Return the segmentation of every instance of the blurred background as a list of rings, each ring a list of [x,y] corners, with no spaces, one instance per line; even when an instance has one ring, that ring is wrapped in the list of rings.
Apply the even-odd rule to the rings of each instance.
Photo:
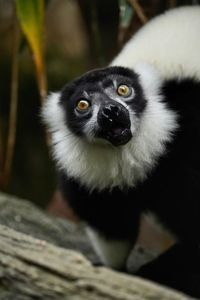
[[[137,0],[52,0],[46,1],[40,0],[0,0],[0,190],[31,200],[41,207],[46,208],[55,196],[56,186],[56,178],[54,166],[50,158],[48,146],[48,139],[40,119],[40,108],[48,92],[58,90],[70,80],[92,68],[106,66],[134,32],[154,16],[170,8],[187,4],[191,5],[198,4],[198,1],[174,0],[155,0],[149,1]],[[55,206],[51,206],[50,210],[56,210]]]

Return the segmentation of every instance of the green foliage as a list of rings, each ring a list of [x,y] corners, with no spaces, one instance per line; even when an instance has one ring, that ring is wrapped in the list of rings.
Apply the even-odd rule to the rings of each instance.
[[[119,0],[120,16],[120,26],[123,27],[129,27],[133,16],[133,8],[128,1],[129,0]]]
[[[22,30],[28,42],[32,52],[35,65],[38,83],[41,99],[43,101],[46,94],[46,83],[45,68],[43,51],[44,33],[44,0],[16,0],[16,6],[17,16]]]

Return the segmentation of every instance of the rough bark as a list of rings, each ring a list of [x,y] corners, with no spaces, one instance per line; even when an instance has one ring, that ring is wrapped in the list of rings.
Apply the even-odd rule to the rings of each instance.
[[[93,267],[91,263],[80,254],[74,251],[58,247],[46,242],[18,232],[2,225],[0,227],[0,289],[4,292],[16,295],[20,299],[79,299],[84,300],[105,299],[138,300],[140,299],[185,300],[189,298],[146,281],[130,276],[125,275],[100,267]],[[9,299],[7,295],[3,299]]]
[[[0,299],[5,300],[11,299],[20,300],[44,299],[83,300],[143,300],[185,300],[192,299],[187,296],[163,287],[138,278],[134,276],[129,276],[101,267],[94,267],[90,261],[81,254],[73,250],[65,249],[64,247],[69,247],[78,250],[79,246],[81,251],[94,261],[97,259],[86,238],[81,231],[75,233],[73,225],[63,220],[56,219],[48,216],[27,202],[13,199],[2,194],[0,198],[0,222],[7,225],[0,225]],[[19,232],[20,231],[28,233],[29,235]],[[17,231],[8,227],[16,228]],[[56,244],[63,247],[55,246]]]

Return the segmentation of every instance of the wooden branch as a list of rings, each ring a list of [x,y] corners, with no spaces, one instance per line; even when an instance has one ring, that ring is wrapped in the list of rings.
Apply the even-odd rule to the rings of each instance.
[[[71,250],[60,248],[46,242],[18,232],[0,224],[0,299],[39,299],[43,300],[47,299],[72,300],[153,300],[189,300],[189,297],[135,277],[121,274],[102,267],[94,267],[83,255]]]
[[[129,300],[188,300],[192,298],[163,287],[135,277],[121,274],[102,267],[94,267],[91,262],[95,264],[99,264],[99,260],[82,228],[73,224],[68,221],[51,216],[44,212],[28,201],[2,193],[0,193],[0,227],[0,300],[45,300],[49,299],[54,300]],[[133,257],[129,259],[129,266],[134,265],[141,259],[142,263],[153,254],[143,252],[142,257],[136,252],[136,258]]]

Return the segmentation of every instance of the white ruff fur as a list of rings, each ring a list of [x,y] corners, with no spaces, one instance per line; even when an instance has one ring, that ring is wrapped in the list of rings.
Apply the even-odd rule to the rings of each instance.
[[[93,143],[89,142],[85,139],[76,136],[67,128],[64,113],[61,107],[58,103],[60,97],[60,93],[54,93],[50,95],[43,109],[43,117],[49,129],[52,133],[53,155],[58,167],[64,170],[68,176],[77,179],[79,183],[85,186],[91,191],[95,189],[100,191],[106,188],[111,189],[117,185],[119,188],[136,186],[137,182],[145,179],[148,173],[156,163],[158,157],[164,153],[165,149],[165,142],[169,141],[173,132],[176,128],[176,115],[167,109],[164,103],[160,102],[159,89],[159,81],[151,69],[144,65],[137,65],[135,69],[140,75],[140,80],[148,100],[147,106],[139,122],[138,128],[134,133],[133,137],[126,145],[115,147],[108,143],[107,144]]]
[[[159,72],[164,79],[173,78],[181,78],[186,76],[200,78],[200,40],[199,36],[200,28],[200,6],[186,6],[176,9],[172,9],[148,22],[146,26],[142,27],[128,42],[116,58],[113,60],[112,65],[117,65],[129,67],[132,67],[139,62],[144,62],[152,64]]]

